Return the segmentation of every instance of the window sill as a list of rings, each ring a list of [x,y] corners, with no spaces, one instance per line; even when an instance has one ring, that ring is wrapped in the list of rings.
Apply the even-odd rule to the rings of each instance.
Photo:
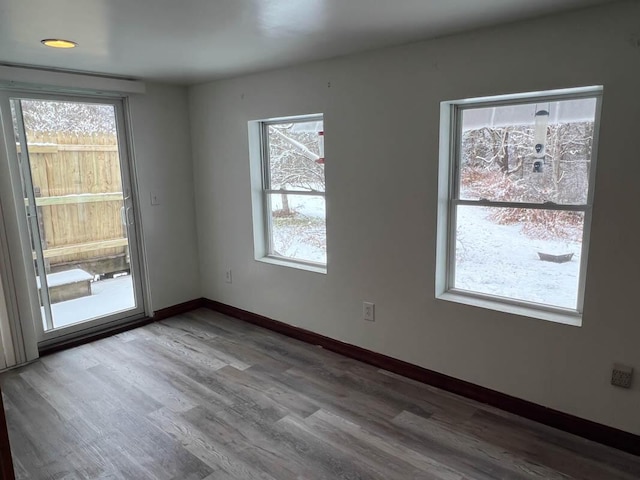
[[[271,257],[262,257],[260,258],[256,258],[256,261],[279,266],[294,268],[322,274],[326,274],[327,270],[326,266],[317,265],[312,265],[298,262],[281,258]]]
[[[457,291],[449,291],[439,294],[435,294],[437,299],[459,303],[502,312],[512,314],[578,327],[582,326],[582,315],[577,312],[566,311],[537,308],[531,306],[512,304],[500,301],[496,299],[479,297],[479,296],[470,295]]]

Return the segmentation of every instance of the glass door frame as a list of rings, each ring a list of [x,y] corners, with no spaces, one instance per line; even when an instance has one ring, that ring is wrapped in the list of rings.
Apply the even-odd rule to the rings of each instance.
[[[4,134],[6,154],[12,176],[13,198],[16,205],[15,211],[22,230],[21,243],[24,267],[27,271],[27,285],[31,306],[32,318],[21,318],[21,321],[33,321],[38,346],[42,348],[115,327],[144,318],[150,314],[148,287],[148,278],[141,224],[139,198],[134,165],[127,97],[118,96],[61,93],[53,91],[5,88],[0,88],[0,117]],[[129,241],[129,251],[132,279],[136,304],[136,308],[46,331],[40,313],[39,299],[30,241],[27,210],[23,205],[21,213],[19,202],[24,203],[20,154],[12,143],[14,136],[14,127],[10,104],[13,99],[26,100],[63,101],[109,105],[114,107],[118,142],[118,150],[123,190],[127,237]],[[29,177],[29,187],[32,191],[33,186]],[[27,232],[27,241],[23,232]],[[25,139],[20,139],[21,146]]]

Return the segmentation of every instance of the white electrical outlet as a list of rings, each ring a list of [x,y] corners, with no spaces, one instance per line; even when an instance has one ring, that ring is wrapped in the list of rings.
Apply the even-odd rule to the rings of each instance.
[[[225,269],[225,282],[229,284],[233,283],[232,282],[232,271],[231,269],[227,269],[226,271]]]
[[[375,320],[375,304],[370,302],[363,302],[363,318],[365,321],[369,321],[374,322]]]

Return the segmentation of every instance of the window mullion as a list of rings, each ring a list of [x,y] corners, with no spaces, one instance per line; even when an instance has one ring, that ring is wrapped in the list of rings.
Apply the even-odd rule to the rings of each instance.
[[[482,200],[470,200],[452,199],[451,203],[455,206],[474,206],[500,208],[516,208],[542,210],[571,211],[585,212],[591,209],[591,206],[586,204],[558,204],[550,202],[544,203],[509,202],[495,201],[480,199]]]
[[[280,189],[276,190],[266,189],[263,191],[268,194],[277,194],[292,195],[315,196],[319,196],[324,197],[326,192],[316,191],[300,191]]]

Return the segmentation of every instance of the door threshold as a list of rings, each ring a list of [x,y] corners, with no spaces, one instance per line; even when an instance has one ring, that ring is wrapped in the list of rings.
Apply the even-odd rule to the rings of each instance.
[[[56,352],[88,343],[120,333],[151,323],[156,320],[152,317],[142,315],[121,320],[89,329],[76,332],[40,342],[38,346],[39,355],[42,357]]]

